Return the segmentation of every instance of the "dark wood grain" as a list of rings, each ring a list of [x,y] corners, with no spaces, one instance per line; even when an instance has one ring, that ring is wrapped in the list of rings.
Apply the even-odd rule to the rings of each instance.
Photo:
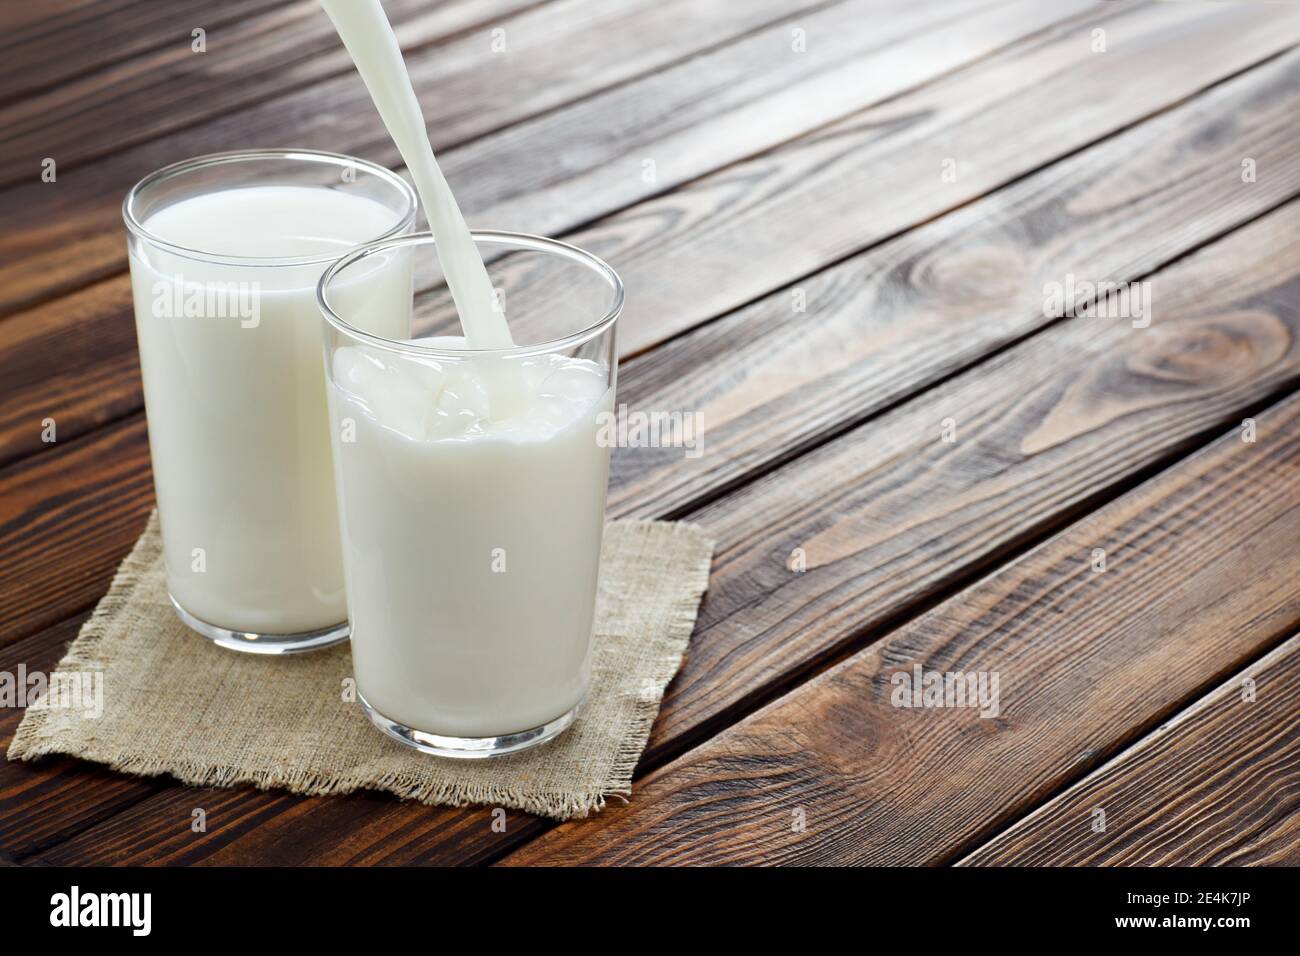
[[[113,48],[113,35],[146,36],[152,48],[84,76],[34,91],[0,108],[0,186],[39,176],[42,157],[54,157],[65,175],[79,165],[133,145],[310,85],[328,98],[331,79],[354,69],[332,26],[316,0],[274,4],[245,2],[228,11],[223,5],[154,3],[137,4],[122,12],[147,11],[127,24],[120,15],[104,18],[110,37],[90,39],[81,30],[80,42],[92,49]],[[537,4],[540,0],[457,0],[433,5],[426,0],[388,0],[384,7],[405,50],[414,51],[469,31],[481,30]],[[28,52],[64,63],[83,61],[77,45],[65,45],[56,58],[41,50]],[[196,54],[191,47],[191,29],[205,27],[206,52]],[[55,43],[76,44],[78,37],[59,34],[50,39]]]
[[[48,0],[41,4],[25,4],[11,3],[0,6],[0,50],[7,50],[37,41],[44,34],[56,26],[58,18],[84,9],[92,5],[119,10],[135,0]]]
[[[565,53],[561,98],[528,90],[528,109],[501,114],[490,71],[468,35],[416,60],[417,84],[456,93],[435,133],[466,145],[443,156],[473,214],[530,216],[554,233],[675,188],[578,234],[606,251],[650,298],[633,322],[621,400],[710,410],[707,466],[621,449],[615,460],[616,513],[689,512],[722,538],[723,548],[686,669],[669,696],[645,765],[723,764],[723,783],[649,777],[653,792],[705,792],[701,803],[655,796],[620,843],[616,810],[573,842],[567,828],[552,838],[561,857],[713,859],[721,809],[745,816],[737,859],[952,859],[1086,771],[1178,705],[1165,698],[1131,701],[1135,673],[1174,663],[1182,703],[1261,651],[1260,635],[1296,621],[1294,559],[1276,541],[1297,531],[1278,486],[1296,478],[1295,408],[1260,432],[1272,442],[1236,510],[1218,506],[1242,475],[1226,465],[1179,484],[1207,455],[1185,461],[1105,510],[1138,578],[1162,603],[1137,606],[1098,642],[1071,615],[1099,599],[1062,559],[1018,578],[1053,542],[1013,566],[989,609],[948,602],[916,659],[950,660],[1014,650],[1010,662],[1060,679],[1032,688],[1023,723],[951,720],[904,739],[914,766],[895,793],[918,814],[878,824],[878,775],[843,738],[866,726],[852,695],[829,700],[819,688],[874,651],[906,653],[911,626],[780,701],[798,718],[760,748],[766,710],[717,739],[710,735],[1206,439],[1212,431],[1298,382],[1296,203],[1156,276],[1157,326],[1141,331],[1072,318],[872,422],[865,419],[1048,323],[1038,294],[1044,279],[1140,277],[1295,194],[1287,116],[1295,114],[1295,53],[1177,107],[1183,98],[1297,42],[1295,18],[1103,7],[974,67],[967,64],[1078,9],[993,1],[936,8],[878,0],[889,33],[834,30],[869,0],[846,1],[757,11],[746,28],[716,4],[725,37],[689,35],[636,4],[550,4],[576,12],[549,20],[578,36],[529,35],[505,89],[540,79],[538,55]],[[345,94],[324,128],[305,89],[178,132],[107,130],[112,136],[164,137],[77,167],[52,195],[21,187],[0,194],[18,227],[0,239],[11,305],[94,284],[0,324],[0,372],[17,372],[19,401],[1,403],[0,447],[38,455],[0,471],[0,606],[25,612],[0,624],[3,659],[49,661],[100,592],[152,500],[120,246],[112,177],[137,178],[130,164],[169,144],[273,125],[271,109],[291,103],[280,128],[344,134],[391,165],[393,151]],[[0,854],[27,862],[378,863],[489,860],[544,830],[539,821],[513,812],[500,835],[483,809],[433,810],[375,795],[313,800],[245,790],[199,790],[48,760],[0,767]],[[236,99],[263,83],[272,94],[339,72],[303,51],[286,52],[281,73],[261,67],[301,2],[249,26]],[[762,830],[767,773],[781,794],[815,794],[827,829],[794,847]],[[959,780],[916,800],[929,756],[973,743],[972,774],[992,801],[968,800]],[[818,269],[1010,181],[1012,187],[812,278]],[[1258,560],[1284,573],[1225,594],[1212,587]],[[43,406],[58,410],[60,444],[39,448],[29,429]],[[1193,587],[1164,587],[1185,541],[1203,542],[1186,569]],[[1152,607],[1192,620],[1197,642],[1186,652]],[[1101,701],[1078,722],[1086,750],[1047,718]],[[918,837],[926,806],[957,810],[952,827]],[[960,74],[838,122],[837,118],[966,64]],[[1044,170],[1030,171],[1174,105],[1173,111]],[[619,60],[598,33],[634,25],[641,30]],[[650,842],[664,810],[687,821],[680,840]],[[956,184],[924,166],[929,146],[958,162]],[[958,424],[957,446],[933,450],[939,415]],[[791,24],[809,27],[811,55],[788,55]],[[141,67],[105,69],[129,101]],[[1112,49],[1100,62],[1087,43],[1102,16]],[[786,752],[808,735],[830,770]],[[1017,758],[1029,768],[1030,795],[1008,790]],[[792,541],[813,559],[803,575],[785,569]],[[789,310],[794,289],[813,294],[811,315]],[[1240,183],[1242,156],[1260,162],[1260,181]],[[209,834],[189,831],[193,807],[209,810]],[[701,508],[717,494],[785,461],[776,471]],[[1262,851],[1277,856],[1291,831],[1281,827]],[[1068,618],[1064,645],[1051,644],[1056,613]],[[1200,628],[1220,625],[1229,638],[1211,647]],[[864,56],[889,76],[854,74]],[[60,273],[75,242],[90,253]],[[645,157],[664,175],[644,182]],[[44,369],[54,388],[29,387]],[[818,452],[789,460],[848,428]],[[1072,648],[1086,667],[1066,671]],[[50,223],[67,224],[61,248]]]
[[[725,42],[815,2],[807,0],[792,9],[790,0],[763,0],[739,5],[716,0],[617,0],[613,2],[559,0],[503,20],[508,53],[492,53],[490,31],[484,29],[415,54],[407,61],[436,151],[558,107]],[[236,148],[291,146],[352,153],[393,167],[400,160],[358,76],[348,71],[330,80],[226,114],[64,172],[55,184],[39,182],[39,158],[29,179],[0,192],[8,227],[0,233],[0,315],[124,270],[125,248],[120,216],[120,200],[132,184],[154,169],[189,156]],[[17,269],[19,258],[32,268]]]
[[[447,176],[459,183],[458,201],[472,209],[477,221],[545,235],[560,234],[592,218],[588,209],[614,210],[678,186],[970,64],[1091,6],[1078,0],[1046,6],[1033,0],[961,0],[922,5],[908,0],[851,0],[795,15],[736,42],[478,140],[446,155]],[[800,52],[792,49],[792,31],[802,30],[808,46]]]
[[[508,858],[510,864],[716,864],[720,863],[915,864],[943,862],[1084,772],[1139,733],[1292,631],[1300,617],[1300,504],[1293,490],[1300,465],[1300,397],[1259,414],[1257,442],[1247,445],[1234,429],[1213,445],[1063,532],[1034,551],[642,781],[630,806],[610,809],[593,821],[561,825]],[[895,675],[925,671],[999,674],[999,710],[985,717],[975,708],[931,709],[895,706]],[[1276,756],[1292,784],[1268,810],[1277,820],[1294,797],[1294,746]],[[1106,568],[1096,573],[1091,555],[1098,546],[1106,551]],[[1276,725],[1262,728],[1255,747],[1277,736]]]
[[[669,693],[650,745],[650,754],[668,738],[688,737],[765,685],[799,672],[949,583],[996,563],[1008,549],[1069,519],[1132,478],[1185,452],[1211,430],[1230,427],[1245,409],[1297,385],[1300,374],[1300,202],[1295,202],[1158,273],[1149,281],[1157,316],[1150,328],[1133,328],[1129,320],[1079,317],[1059,324],[690,515],[719,540],[714,567],[715,583],[702,609],[690,657]],[[800,548],[806,572],[790,571],[793,549]],[[943,441],[945,419],[956,429],[954,442]]]
[[[116,774],[103,767],[68,758],[50,757],[34,762],[0,760],[0,850],[12,858],[20,858],[58,842],[142,799],[145,795],[162,790],[167,781]],[[22,667],[27,675],[39,671],[49,674],[88,616],[88,612],[66,620],[0,652],[0,671],[17,677]],[[23,708],[0,708],[0,752],[6,749],[23,715]]]
[[[962,203],[1036,166],[1154,112],[1300,38],[1300,11],[1262,18],[1260,8],[1160,5],[1107,11],[1110,28],[1131,33],[1129,46],[1107,55],[1107,88],[1089,93],[1098,71],[1086,35],[1094,16],[1078,19],[987,64],[977,65],[927,89],[862,113],[817,135],[702,180],[575,237],[620,264],[633,295],[627,323],[640,329],[630,343],[642,348],[732,305],[731,289],[745,301],[897,231]],[[87,167],[78,189],[32,184],[7,197],[14,211],[11,230],[0,237],[0,267],[0,302],[13,307],[120,270],[124,256],[115,198],[138,176],[178,155],[257,140],[261,113],[247,112],[200,128],[206,147],[174,137]],[[393,151],[364,102],[346,102],[299,145],[350,148],[369,133],[377,144],[374,158],[391,161]],[[1226,32],[1231,36],[1210,63],[1187,56],[1187,49]],[[264,117],[267,127],[303,132],[293,114]],[[453,131],[453,119],[429,117],[437,146]],[[957,183],[942,183],[942,163],[950,158],[959,163]],[[1158,43],[1173,31],[1179,41],[1167,55]],[[461,103],[452,95],[462,81],[451,83],[439,103]],[[479,130],[486,111],[468,114]],[[529,224],[514,220],[493,225],[528,228]],[[1135,88],[1121,97],[1115,92],[1127,82]]]
[[[958,56],[974,58],[1007,35],[1035,26],[1024,2],[981,8],[974,17],[953,16],[969,7],[944,8],[941,29],[915,32],[928,23],[909,14],[893,17],[889,32],[853,43],[817,41],[828,49],[805,56],[782,52],[790,27],[788,22],[639,82],[634,82],[449,154],[464,169],[470,193],[485,204],[505,182],[491,171],[499,168],[550,197],[548,225],[562,225],[554,216],[572,217],[567,224],[598,215],[672,183],[663,180],[709,169],[737,152],[757,151],[846,108],[846,99],[836,89],[854,90],[847,102],[880,98],[917,78],[901,68],[868,83],[846,84],[843,72],[854,70],[853,52],[865,53],[868,43],[889,45],[888,63],[900,56],[932,73]],[[0,377],[15,395],[0,411],[0,464],[41,448],[43,421],[53,418],[65,440],[139,407],[142,403],[127,276],[121,274],[0,322]],[[627,137],[611,138],[605,128],[613,116],[623,116],[649,144],[678,157],[654,184],[643,183],[640,174],[608,176]],[[880,7],[879,0],[835,6],[799,19],[815,37],[823,37],[845,12]],[[770,110],[765,105],[774,83],[820,106],[811,110]],[[781,119],[753,122],[755,111]],[[562,142],[572,145],[561,152],[545,145]],[[1048,8],[1029,0],[1041,18]],[[700,141],[703,128],[711,131],[706,144]],[[477,185],[481,178],[492,186],[486,192]],[[578,124],[563,119],[580,113]]]
[[[1300,865],[1300,739],[1295,722],[1300,709],[1300,637],[1293,637],[1117,757],[960,862],[964,865],[1102,865],[1153,866]]]
[[[646,368],[627,367],[624,400],[648,408],[695,410],[709,423],[708,453],[697,460],[645,452],[616,461],[613,498],[636,498],[640,513],[662,513],[684,505],[692,495],[724,483],[893,400],[1045,321],[1035,287],[1066,272],[1124,282],[1272,205],[1300,187],[1300,169],[1290,162],[1298,55],[1291,54],[974,205],[800,284],[808,312],[793,313],[790,289],[780,291],[649,356]],[[41,448],[42,423],[51,416],[67,439],[141,406],[127,279],[123,275],[0,322],[0,373],[16,395],[0,412],[0,463]],[[594,210],[586,177],[578,177],[561,208],[570,216]],[[1233,175],[1246,148],[1265,172],[1251,185]],[[704,56],[679,68],[716,72]],[[1160,182],[1161,189],[1134,192],[1133,183]],[[769,45],[775,38],[764,31],[753,38]],[[626,350],[637,347],[636,336],[624,336]],[[994,12],[1022,12],[1015,4]],[[907,336],[894,333],[906,321]]]
[[[162,3],[133,0],[42,0],[36,3],[6,3],[0,21],[0,103],[47,94],[57,84],[125,60],[135,58],[169,42],[188,50],[192,28],[213,28],[278,7],[289,6],[289,0],[228,0],[216,5],[207,0],[168,0]]]
[[[1282,8],[1163,4],[1130,8],[1119,7],[1055,25],[1030,40],[914,92],[860,112],[787,145],[692,182],[565,237],[616,264],[628,290],[620,341],[631,353],[637,353],[999,187],[1055,159],[1133,124],[1300,40],[1300,8]],[[1089,29],[1098,24],[1126,40],[1104,55],[1091,52]],[[956,181],[943,182],[944,161],[955,161]],[[1208,61],[1196,52],[1212,43],[1217,55]]]
[[[614,459],[610,496],[615,507],[646,516],[677,513],[709,489],[725,487],[927,387],[989,352],[1051,323],[1043,301],[1047,283],[1133,281],[1300,192],[1300,165],[1290,160],[1297,146],[1294,118],[1300,110],[1300,53],[1290,53],[1199,98],[894,240],[675,339],[622,366],[619,401],[640,409],[691,412],[701,417],[704,453],[685,459],[677,449],[646,449]],[[1241,159],[1248,154],[1268,173],[1249,183],[1241,179]]]
[[[6,609],[0,628],[0,648],[91,606],[106,591],[116,566],[140,534],[153,504],[153,489],[144,416],[138,413],[118,425],[60,445],[58,449],[0,471],[0,606]]]
[[[122,275],[0,321],[0,380],[5,381],[3,402],[0,406],[0,465],[37,451],[44,451],[144,407],[129,278]],[[53,421],[55,442],[48,443],[47,423]]]
[[[1300,286],[1300,203],[1294,203],[1156,276],[1152,293],[1161,310],[1151,329],[1133,329],[1128,322],[1080,317],[1063,323],[691,515],[719,542],[710,584],[686,662],[665,698],[645,759],[657,763],[701,740],[828,660],[871,638],[880,627],[994,564],[1010,550],[1084,511],[1101,496],[1184,451],[1208,431],[1236,421],[1242,410],[1300,379],[1300,316],[1294,306]],[[482,859],[541,830],[536,820],[512,817],[506,834],[493,833],[488,810],[443,811],[412,805],[312,801],[311,807],[336,821],[328,832],[303,832],[296,803],[290,817],[261,816],[257,829],[199,837],[171,832],[163,846],[140,838],[152,818],[174,819],[195,796],[179,789],[154,796],[51,852],[49,860],[211,862],[431,861],[450,848],[458,859]],[[239,815],[278,799],[246,790]],[[939,440],[944,417],[956,418],[959,438],[953,446]],[[807,571],[790,570],[793,549],[802,548]]]

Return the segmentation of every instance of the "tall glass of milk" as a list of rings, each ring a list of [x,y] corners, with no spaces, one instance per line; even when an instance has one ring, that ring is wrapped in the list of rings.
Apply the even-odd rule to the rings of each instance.
[[[288,653],[324,646],[347,638],[346,608],[315,286],[328,264],[361,243],[410,233],[416,210],[414,193],[401,178],[379,166],[346,156],[303,150],[259,150],[199,157],[160,169],[137,184],[126,197],[122,211],[129,233],[130,267],[154,477],[170,596],[179,615],[190,627],[223,646],[255,653]],[[388,335],[408,334],[412,285],[409,257],[396,255],[361,279],[376,308],[374,331]]]
[[[616,378],[615,323],[622,307],[622,282],[599,258],[561,242],[514,233],[473,232],[499,300],[507,300],[513,348],[468,350],[428,232],[372,244],[341,259],[323,275],[318,293],[325,322],[327,374],[355,679],[364,709],[383,732],[422,751],[446,756],[483,757],[520,750],[552,738],[572,723],[586,694],[609,463],[608,426]],[[392,267],[392,257],[413,252],[415,261],[414,338],[377,334],[395,305],[368,279]]]

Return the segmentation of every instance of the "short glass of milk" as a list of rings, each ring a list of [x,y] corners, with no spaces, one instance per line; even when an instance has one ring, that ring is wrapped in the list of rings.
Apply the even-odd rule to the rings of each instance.
[[[132,188],[123,205],[155,486],[171,600],[184,623],[222,646],[257,653],[287,653],[324,646],[347,638],[346,607],[315,286],[328,265],[354,246],[411,232],[416,210],[414,191],[394,173],[356,158],[305,150],[257,150],[197,157],[156,171]],[[406,333],[413,281],[409,262],[396,255],[365,280],[374,301],[387,301],[381,333]]]
[[[622,283],[606,262],[558,241],[514,233],[473,232],[516,344],[506,349],[468,350],[428,232],[376,243],[345,256],[322,276],[318,297],[325,321],[326,363],[356,690],[365,710],[382,732],[424,752],[453,757],[484,757],[521,750],[553,738],[572,723],[587,694],[610,451],[607,436],[616,379],[615,325],[623,303]],[[414,258],[413,338],[375,334],[394,305],[368,280],[401,255]]]

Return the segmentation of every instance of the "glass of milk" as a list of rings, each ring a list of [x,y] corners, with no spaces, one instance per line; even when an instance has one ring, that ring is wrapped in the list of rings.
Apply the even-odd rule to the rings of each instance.
[[[361,243],[410,233],[416,210],[415,194],[401,178],[379,166],[351,157],[304,150],[259,150],[199,157],[158,170],[133,187],[123,205],[154,477],[170,597],[184,623],[222,646],[255,653],[286,653],[312,649],[347,639],[347,619],[315,286],[328,264]],[[395,256],[363,280],[373,300],[387,302],[376,332],[406,335],[412,288],[410,258]]]
[[[623,303],[622,282],[608,265],[591,254],[557,241],[513,233],[473,232],[516,344],[512,348],[468,351],[428,233],[372,244],[341,259],[322,276],[318,297],[325,318],[326,364],[353,657],[358,694],[371,720],[389,736],[425,752],[452,757],[483,757],[517,751],[551,739],[571,724],[586,696],[609,463],[609,430],[616,376],[615,325]],[[369,280],[402,254],[414,257],[416,292],[413,313],[414,338],[376,334],[394,305]]]

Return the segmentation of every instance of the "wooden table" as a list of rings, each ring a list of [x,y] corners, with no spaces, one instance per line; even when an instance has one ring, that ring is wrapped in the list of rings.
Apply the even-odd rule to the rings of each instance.
[[[196,789],[65,759],[0,764],[0,853],[6,863],[331,864],[460,863],[1300,863],[1300,152],[1300,5],[1012,0],[387,0],[442,160],[472,224],[564,236],[614,262],[628,285],[619,400],[635,409],[695,411],[704,425],[704,454],[623,448],[612,466],[610,513],[693,519],[719,541],[688,659],[667,694],[628,804],[561,826],[511,811],[502,833],[487,808],[432,808],[372,794],[314,800],[249,789]],[[349,152],[396,167],[398,156],[315,0],[51,0],[5,6],[0,23],[0,670],[53,668],[141,530],[153,498],[119,204],[128,186],[159,165],[213,150],[285,144]],[[997,714],[966,706],[898,706],[900,681],[916,669],[999,678]],[[190,831],[195,807],[207,810],[207,833]],[[6,743],[22,713],[0,711]]]

